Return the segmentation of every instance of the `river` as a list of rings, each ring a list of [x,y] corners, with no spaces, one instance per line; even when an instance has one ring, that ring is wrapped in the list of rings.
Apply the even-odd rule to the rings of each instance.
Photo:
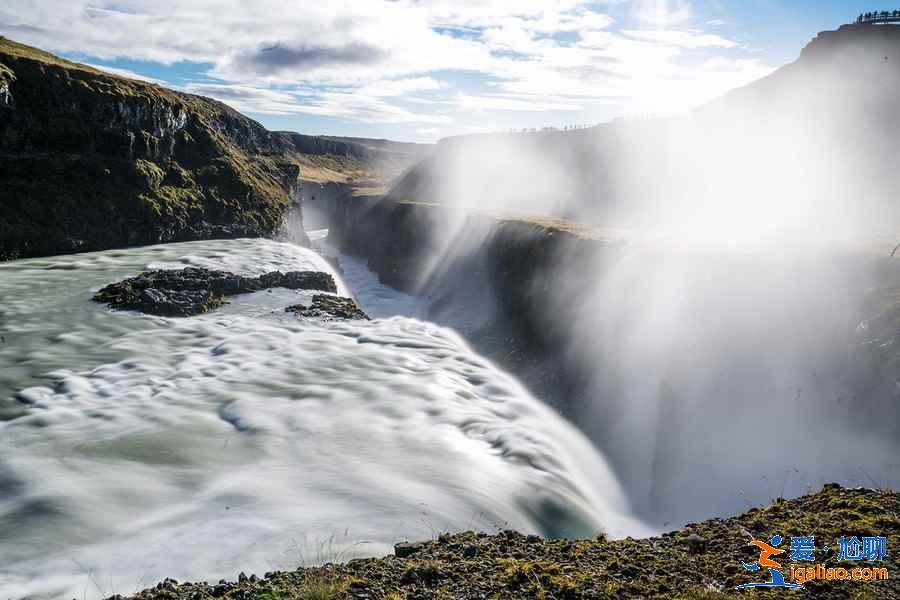
[[[430,538],[445,530],[510,528],[553,536],[638,535],[648,530],[631,516],[621,488],[604,459],[584,436],[529,393],[516,380],[473,352],[454,331],[422,320],[427,308],[417,299],[381,285],[362,263],[345,257],[343,279],[319,254],[292,244],[260,239],[183,243],[0,263],[0,578],[0,597],[94,598],[135,592],[165,577],[210,581],[330,560],[389,553],[394,542]],[[354,296],[374,320],[327,323],[297,319],[281,310],[311,293],[276,289],[236,297],[216,312],[189,318],[165,318],[109,309],[90,300],[101,286],[149,268],[177,268],[188,265],[220,268],[251,276],[275,269],[332,271],[342,294]]]

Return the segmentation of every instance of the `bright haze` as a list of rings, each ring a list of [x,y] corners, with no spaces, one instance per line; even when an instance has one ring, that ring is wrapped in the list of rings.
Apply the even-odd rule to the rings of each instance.
[[[892,8],[881,2],[744,2],[713,0],[504,1],[500,0],[375,0],[363,2],[254,2],[203,0],[187,2],[52,0],[39,3],[15,0],[0,5],[0,34],[118,73],[142,78],[221,100],[259,120],[270,129],[426,141],[462,133],[598,123],[613,119],[671,115],[690,109],[757,79],[797,57],[796,51],[819,30],[831,28],[863,11]]]

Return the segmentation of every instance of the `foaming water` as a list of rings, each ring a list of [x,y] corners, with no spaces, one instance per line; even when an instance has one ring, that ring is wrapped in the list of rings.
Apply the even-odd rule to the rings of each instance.
[[[325,324],[285,315],[282,307],[302,301],[310,293],[277,289],[236,297],[221,310],[194,318],[172,319],[109,310],[89,300],[96,288],[149,267],[200,265],[253,275],[267,270],[332,269],[310,250],[266,240],[231,240],[187,243],[0,264],[4,345],[0,343],[0,400],[4,416],[0,431],[0,596],[96,597],[136,591],[164,577],[208,580],[295,566],[318,558],[324,542],[343,556],[385,553],[397,540],[425,538],[445,529],[508,527],[551,535],[591,535],[602,528],[614,536],[646,532],[629,516],[620,490],[606,463],[582,435],[530,395],[517,382],[475,354],[452,331],[408,317]],[[365,309],[397,307],[413,300],[372,288],[359,295]],[[342,294],[356,291],[341,281]]]

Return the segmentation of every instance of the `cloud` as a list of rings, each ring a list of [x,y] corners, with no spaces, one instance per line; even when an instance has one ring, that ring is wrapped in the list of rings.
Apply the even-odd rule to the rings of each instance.
[[[255,87],[246,85],[203,83],[189,83],[181,88],[187,92],[198,95],[211,97],[225,103],[242,112],[252,112],[264,114],[280,115],[297,114],[304,112],[301,98],[297,94],[260,87]]]
[[[644,25],[659,29],[665,29],[688,22],[694,17],[694,10],[691,2],[684,0],[632,0],[631,16],[634,20]]]
[[[717,35],[688,31],[664,30],[623,30],[624,35],[634,39],[653,42],[686,48],[708,48],[712,47],[723,48],[734,48],[739,45],[735,42]]]
[[[347,67],[353,65],[370,65],[387,58],[388,52],[382,48],[358,42],[352,42],[341,46],[323,46],[303,45],[295,47],[280,44],[239,53],[232,59],[235,67],[262,75],[271,75],[283,73],[295,73],[303,70],[329,66]]]
[[[190,91],[213,96],[245,111],[267,114],[311,114],[369,123],[459,124],[460,129],[471,113],[516,112],[532,116],[544,111],[575,111],[610,105],[612,115],[636,109],[669,112],[688,108],[771,71],[764,62],[738,55],[747,51],[736,42],[701,30],[705,23],[688,0],[517,0],[384,0],[317,2],[255,0],[252,11],[240,0],[114,0],[8,0],[0,4],[0,33],[44,48],[107,60],[126,58],[175,66],[184,61],[200,67],[212,81],[186,85]]]
[[[103,65],[88,63],[82,63],[88,66],[117,76],[155,84],[164,86],[168,86],[169,84],[162,80],[142,75],[127,69],[110,67]]]
[[[476,111],[576,111],[584,109],[582,105],[561,101],[548,101],[540,96],[490,94],[478,95],[470,95],[459,92],[456,98],[456,104],[461,112]]]
[[[242,112],[278,115],[305,114],[339,118],[368,123],[450,123],[454,120],[446,115],[420,113],[386,102],[380,96],[344,91],[276,90],[264,87],[235,84],[189,83],[183,87],[184,91],[217,99]]]
[[[416,92],[439,90],[449,86],[445,82],[429,77],[412,78],[392,80],[381,80],[366,85],[358,89],[358,92],[363,95],[378,97],[399,96],[404,96]]]

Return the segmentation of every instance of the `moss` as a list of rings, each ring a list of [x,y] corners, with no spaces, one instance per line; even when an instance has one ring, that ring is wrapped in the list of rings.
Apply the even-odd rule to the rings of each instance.
[[[503,583],[512,588],[517,588],[536,597],[550,597],[565,598],[576,597],[579,591],[585,587],[590,577],[588,572],[578,570],[569,565],[563,565],[549,561],[505,560],[500,562],[502,573],[500,578]]]
[[[153,189],[159,187],[163,180],[165,175],[162,169],[154,163],[143,159],[139,159],[135,161],[135,167],[138,172],[147,182],[147,187]]]
[[[348,579],[334,575],[328,572],[317,572],[317,573],[307,576],[296,591],[297,592],[291,596],[297,600],[336,600],[343,597],[350,583]]]

